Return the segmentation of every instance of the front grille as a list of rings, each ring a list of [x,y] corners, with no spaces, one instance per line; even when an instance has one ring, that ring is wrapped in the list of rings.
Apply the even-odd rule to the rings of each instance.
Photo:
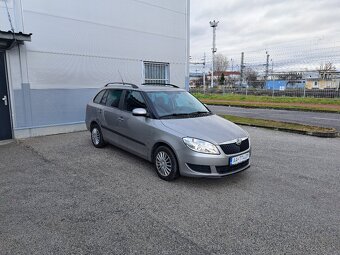
[[[249,160],[246,161],[241,163],[233,166],[228,166],[230,165],[224,166],[216,166],[216,170],[219,174],[223,174],[235,171],[247,166],[249,164]]]
[[[221,144],[220,146],[224,153],[228,155],[229,154],[234,154],[242,152],[247,150],[248,148],[249,150],[249,139],[246,139],[242,141],[240,145],[238,145],[235,143],[225,144]]]
[[[187,166],[188,164],[188,167],[194,171],[202,173],[211,173],[211,171],[210,166],[205,165],[201,165],[189,164],[188,162]]]

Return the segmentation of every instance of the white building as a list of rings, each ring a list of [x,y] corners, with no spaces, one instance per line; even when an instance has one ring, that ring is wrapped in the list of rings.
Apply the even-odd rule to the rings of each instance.
[[[0,0],[0,140],[71,131],[84,129],[85,108],[86,104],[99,88],[109,82],[123,80],[127,82],[139,84],[145,82],[158,80],[167,83],[172,83],[183,87],[188,86],[189,66],[189,0],[103,0],[99,1],[83,0],[60,0],[56,1],[36,0]]]

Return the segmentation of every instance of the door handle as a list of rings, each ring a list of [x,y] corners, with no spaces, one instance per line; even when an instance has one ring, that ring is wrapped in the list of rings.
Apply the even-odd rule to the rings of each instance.
[[[2,101],[4,101],[4,105],[7,106],[8,104],[7,96],[5,94],[4,97],[3,96]]]
[[[118,119],[118,121],[123,121],[124,119],[121,115]]]
[[[102,110],[100,109],[98,109],[99,114],[103,113],[102,112]]]

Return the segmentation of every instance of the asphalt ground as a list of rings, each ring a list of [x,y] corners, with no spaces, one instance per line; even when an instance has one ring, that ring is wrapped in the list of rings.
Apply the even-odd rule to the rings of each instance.
[[[35,138],[0,146],[0,254],[230,254],[340,254],[340,139],[319,138],[249,127],[244,127],[250,133],[253,149],[251,167],[246,171],[221,179],[206,179],[180,178],[174,182],[166,182],[159,179],[150,163],[112,146],[97,150],[91,145],[88,132],[73,133]]]
[[[299,111],[284,110],[270,109],[246,108],[236,107],[220,106],[208,105],[210,110],[217,114],[228,114],[242,117],[246,117],[272,120],[290,122],[298,123],[317,126],[326,127],[332,127],[336,129],[340,132],[340,114],[334,113],[313,112]]]

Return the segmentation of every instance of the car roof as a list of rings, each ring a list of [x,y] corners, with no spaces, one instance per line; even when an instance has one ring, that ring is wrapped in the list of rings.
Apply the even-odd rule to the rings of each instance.
[[[187,91],[183,89],[171,84],[151,84],[153,85],[147,84],[137,85],[129,83],[107,83],[102,89],[108,88],[121,89],[129,89],[139,91]]]

